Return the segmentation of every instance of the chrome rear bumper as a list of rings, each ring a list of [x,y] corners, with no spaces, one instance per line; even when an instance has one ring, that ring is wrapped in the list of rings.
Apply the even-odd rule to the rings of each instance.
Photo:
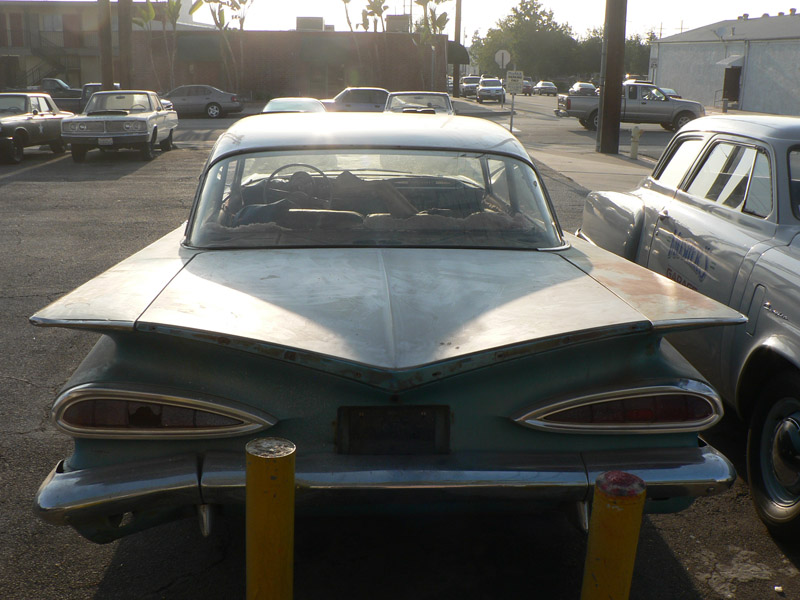
[[[734,468],[726,458],[709,445],[697,448],[677,448],[547,455],[494,455],[483,453],[472,455],[444,455],[440,457],[319,455],[298,457],[296,464],[297,508],[354,500],[426,502],[444,500],[448,502],[507,501],[554,505],[587,500],[597,476],[606,471],[621,470],[635,474],[645,480],[649,499],[688,498],[718,494],[730,488],[736,476]],[[231,453],[209,453],[204,456],[182,455],[154,461],[144,461],[84,470],[66,471],[62,460],[42,484],[36,496],[35,511],[44,520],[54,524],[74,524],[129,513],[213,504],[243,504],[245,496],[245,456]]]

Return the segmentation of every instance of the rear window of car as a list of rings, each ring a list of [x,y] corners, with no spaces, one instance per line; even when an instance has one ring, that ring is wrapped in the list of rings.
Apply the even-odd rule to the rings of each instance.
[[[541,182],[532,166],[510,157],[482,153],[412,150],[347,149],[286,152],[260,152],[226,158],[209,167],[188,231],[187,245],[204,248],[300,247],[469,247],[515,249],[553,249],[564,244]]]

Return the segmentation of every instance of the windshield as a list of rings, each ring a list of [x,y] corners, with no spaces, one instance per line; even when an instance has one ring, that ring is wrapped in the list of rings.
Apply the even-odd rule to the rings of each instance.
[[[564,245],[540,180],[531,166],[509,157],[488,154],[426,150],[332,149],[294,152],[260,152],[227,158],[209,167],[188,230],[187,244],[194,247],[221,248],[350,246],[469,247],[539,249],[559,247]]]
[[[152,110],[149,96],[144,93],[131,93],[113,94],[95,93],[91,97],[85,109],[86,114],[90,114],[94,112],[114,111],[135,112],[147,112]]]
[[[486,79],[482,81],[481,86],[486,87],[499,87],[502,85],[501,84],[500,80],[496,79]]]
[[[420,109],[432,109],[436,112],[446,112],[450,110],[449,96],[445,94],[399,94],[397,95],[390,95],[387,103],[386,110],[394,112],[414,111]]]
[[[476,76],[474,77],[466,77],[462,79],[463,83],[468,84],[476,84],[480,82],[480,78]]]

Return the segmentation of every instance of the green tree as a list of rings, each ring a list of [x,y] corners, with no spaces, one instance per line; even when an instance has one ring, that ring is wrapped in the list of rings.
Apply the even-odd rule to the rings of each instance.
[[[651,30],[644,38],[638,34],[636,34],[626,39],[625,48],[625,72],[646,75],[649,73],[649,64],[651,44],[656,38],[655,32]]]

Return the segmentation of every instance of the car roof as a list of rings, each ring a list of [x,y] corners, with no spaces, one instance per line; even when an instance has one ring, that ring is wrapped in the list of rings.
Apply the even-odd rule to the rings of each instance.
[[[682,128],[680,132],[693,131],[705,131],[731,133],[753,138],[764,139],[800,140],[800,118],[787,116],[765,115],[713,115],[692,120]]]
[[[125,94],[155,94],[155,91],[145,90],[128,90],[117,89],[113,90],[106,90],[95,92],[96,95],[103,95],[112,94],[116,95]]]
[[[257,115],[238,120],[217,140],[209,158],[209,165],[224,156],[259,150],[302,148],[340,148],[344,147],[363,148],[417,148],[484,152],[488,149],[495,152],[514,156],[530,164],[530,158],[520,142],[502,126],[488,120],[462,116],[355,112],[351,113],[292,113],[269,115]]]

